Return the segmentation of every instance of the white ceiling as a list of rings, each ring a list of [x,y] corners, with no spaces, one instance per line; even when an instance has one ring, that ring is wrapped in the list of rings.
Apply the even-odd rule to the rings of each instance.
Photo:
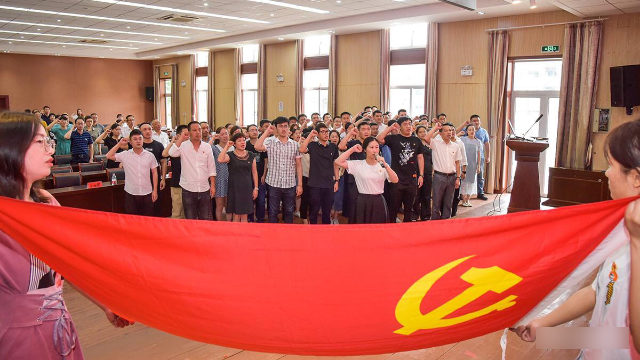
[[[516,5],[503,0],[477,0],[479,10],[484,11],[482,15],[434,0],[279,0],[285,3],[315,8],[328,13],[318,13],[248,0],[129,0],[132,6],[112,0],[0,0],[0,51],[20,53],[116,58],[154,58],[174,55],[179,51],[191,51],[201,48],[208,48],[236,46],[240,43],[261,39],[275,41],[277,37],[294,38],[313,32],[335,31],[341,33],[367,28],[382,28],[399,19],[447,21],[457,21],[481,17],[502,16],[562,9],[583,17],[626,13],[640,11],[640,0],[538,0],[538,9],[529,9],[528,0]],[[172,14],[198,17],[188,24],[158,19]],[[81,37],[97,39],[109,39],[101,47],[80,46]],[[199,13],[195,15],[157,7],[164,7]],[[215,14],[240,18],[234,19],[216,17],[201,13]],[[151,5],[156,8],[145,8],[135,4]]]

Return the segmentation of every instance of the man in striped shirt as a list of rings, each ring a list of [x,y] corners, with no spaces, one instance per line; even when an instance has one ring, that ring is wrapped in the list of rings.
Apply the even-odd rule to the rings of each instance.
[[[268,204],[269,222],[274,223],[278,222],[278,217],[281,201],[283,210],[283,219],[285,223],[293,223],[293,214],[295,206],[295,199],[302,194],[302,172],[301,155],[299,151],[299,144],[293,140],[289,138],[289,124],[287,118],[283,117],[279,117],[274,120],[272,125],[268,128],[256,142],[255,147],[256,151],[266,151],[269,159],[269,164],[265,181],[268,187],[269,200]],[[270,137],[274,132],[276,136]]]
[[[84,130],[85,124],[84,120],[80,117],[75,120],[75,126],[64,136],[66,139],[70,139],[70,144],[72,157],[71,164],[84,163],[92,162],[94,154],[94,150],[92,144],[93,140],[90,134]]]

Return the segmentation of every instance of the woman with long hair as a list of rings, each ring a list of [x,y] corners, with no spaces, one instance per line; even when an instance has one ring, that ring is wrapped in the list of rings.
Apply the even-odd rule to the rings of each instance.
[[[392,183],[396,183],[400,180],[397,175],[379,154],[379,143],[374,137],[369,137],[364,140],[363,145],[357,144],[345,151],[335,160],[335,164],[343,168],[354,176],[358,192],[354,212],[354,218],[352,223],[384,223],[389,221],[389,216],[385,199],[383,195],[385,179]],[[365,160],[347,160],[353,152],[363,152],[367,155]]]
[[[42,261],[31,254],[15,240],[0,230],[0,359],[83,359],[74,325],[62,297],[63,278]],[[40,120],[29,114],[4,112],[0,114],[0,196],[26,201],[48,204],[52,206],[61,206],[52,195],[39,187],[39,180],[49,175],[53,164],[54,142],[48,138]],[[114,314],[109,310],[101,306],[114,326],[121,327],[127,326],[131,322]]]
[[[536,341],[536,329],[543,327],[553,327],[570,321],[592,312],[589,327],[602,329],[601,335],[619,328],[630,328],[630,349],[615,348],[607,349],[583,349],[578,359],[631,359],[633,354],[636,359],[639,355],[636,350],[640,348],[640,200],[636,200],[628,205],[624,220],[608,235],[623,240],[623,245],[613,251],[601,266],[593,283],[576,292],[554,311],[514,330],[524,341]],[[605,142],[605,153],[609,166],[605,173],[613,200],[640,196],[640,119],[620,125],[610,133]]]

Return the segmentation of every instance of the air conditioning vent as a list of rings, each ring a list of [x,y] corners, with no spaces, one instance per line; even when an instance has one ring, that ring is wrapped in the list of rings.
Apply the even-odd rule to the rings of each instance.
[[[192,16],[191,16],[171,14],[169,15],[163,16],[157,19],[161,20],[177,22],[182,23],[187,23],[192,22],[195,20],[199,20],[199,18]]]
[[[78,42],[88,44],[105,44],[109,41],[104,40],[94,39],[83,39],[78,41]]]

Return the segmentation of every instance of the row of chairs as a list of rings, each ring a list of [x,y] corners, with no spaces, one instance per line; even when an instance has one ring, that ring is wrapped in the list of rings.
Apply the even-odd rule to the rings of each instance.
[[[82,172],[101,171],[105,169],[103,162],[96,162],[92,163],[78,163],[78,171]],[[70,165],[57,165],[52,167],[51,174],[61,173],[68,173],[73,172],[73,167]]]
[[[54,155],[54,164],[57,165],[68,165],[70,164],[72,159],[72,155]],[[106,166],[106,155],[94,155],[94,162],[98,162],[101,163]]]
[[[75,172],[67,171],[69,172],[57,173],[52,173],[53,180],[53,184],[54,188],[57,188],[73,186],[82,185],[83,181],[81,172]],[[106,169],[105,175],[106,181],[110,181],[115,173],[117,180],[124,180],[125,176],[124,169],[120,168],[113,168],[109,169]]]

